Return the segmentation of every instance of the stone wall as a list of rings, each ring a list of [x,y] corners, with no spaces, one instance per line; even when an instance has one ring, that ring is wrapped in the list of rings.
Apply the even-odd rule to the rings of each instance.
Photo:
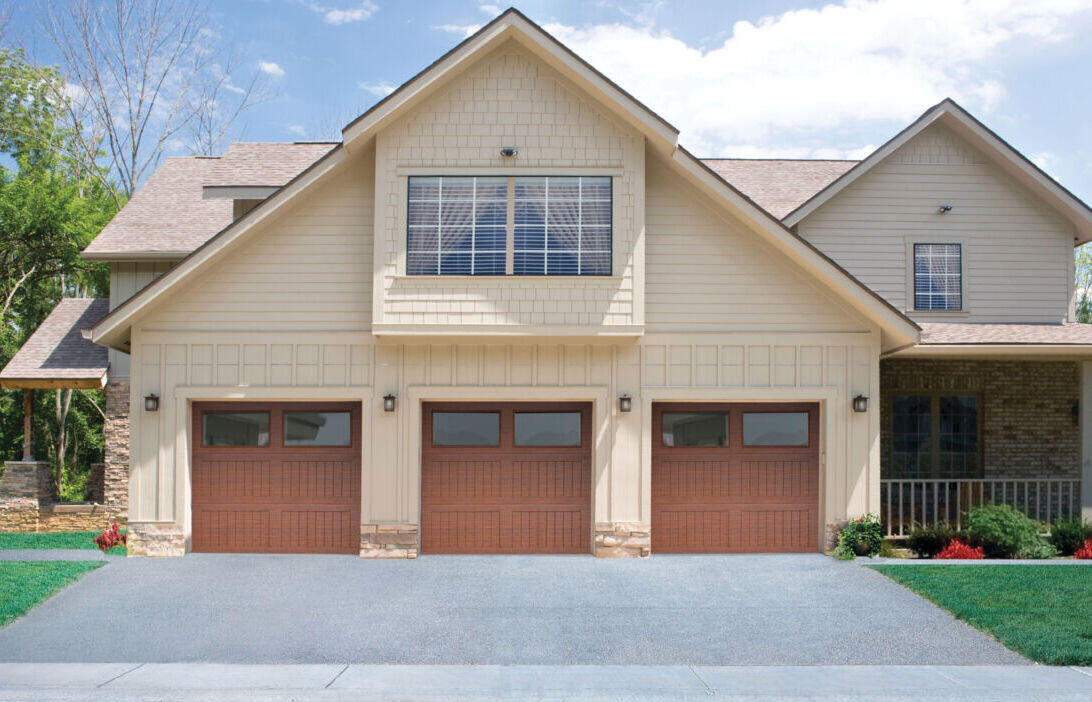
[[[595,530],[593,550],[595,556],[603,558],[630,558],[647,557],[651,552],[650,525],[637,522],[598,522],[595,526]]]
[[[128,525],[128,555],[136,557],[175,557],[185,555],[186,543],[181,527],[172,523],[144,522],[133,522]]]
[[[130,388],[128,380],[110,381],[105,388],[104,457],[103,503],[122,519],[127,514],[128,502],[129,450],[130,428],[129,414]]]
[[[115,521],[124,526],[125,520],[124,515],[119,516],[115,510],[101,504],[69,504],[53,502],[50,466],[49,462],[37,462],[12,461],[5,463],[5,471],[0,483],[0,531],[42,532],[99,530],[108,527]]]
[[[419,544],[420,534],[418,524],[403,524],[373,523],[362,525],[361,530],[360,556],[366,558],[417,558],[419,551]]]
[[[981,397],[981,423],[979,434],[982,451],[983,477],[1080,479],[1081,461],[1080,429],[1072,414],[1080,392],[1079,364],[1067,361],[1006,361],[906,359],[894,358],[881,361],[881,473],[883,477],[899,477],[890,475],[892,396],[917,391],[950,391],[954,394],[971,393]]]

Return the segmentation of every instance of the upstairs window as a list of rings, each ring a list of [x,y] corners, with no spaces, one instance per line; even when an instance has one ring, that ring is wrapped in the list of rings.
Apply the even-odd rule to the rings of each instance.
[[[410,275],[434,275],[609,276],[612,271],[612,181],[610,176],[413,176],[408,178],[406,273]]]
[[[914,309],[920,311],[962,311],[962,255],[961,244],[933,243],[914,244]]]

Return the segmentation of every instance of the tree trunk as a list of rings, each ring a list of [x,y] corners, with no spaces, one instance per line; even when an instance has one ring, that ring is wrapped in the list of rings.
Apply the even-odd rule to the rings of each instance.
[[[72,389],[57,389],[55,393],[55,417],[57,425],[57,435],[55,448],[56,468],[55,486],[58,496],[63,488],[63,475],[65,456],[67,452],[67,429],[66,424],[72,398]]]

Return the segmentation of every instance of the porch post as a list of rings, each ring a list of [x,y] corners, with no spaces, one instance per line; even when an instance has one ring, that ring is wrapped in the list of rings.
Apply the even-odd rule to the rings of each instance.
[[[1081,495],[1082,515],[1085,520],[1092,521],[1092,362],[1084,360],[1081,364],[1081,388],[1079,406],[1081,437]]]
[[[33,461],[33,402],[34,390],[31,388],[24,388],[24,420],[23,443],[23,461]]]

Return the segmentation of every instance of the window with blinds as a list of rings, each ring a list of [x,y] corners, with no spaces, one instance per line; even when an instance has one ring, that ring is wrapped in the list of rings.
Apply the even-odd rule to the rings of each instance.
[[[506,271],[508,182],[505,177],[413,177],[409,178],[407,223],[408,227],[406,269],[410,275],[504,275]]]
[[[514,181],[515,192],[514,203],[515,211],[513,271],[514,275],[609,275],[611,271],[611,179],[607,177],[516,177]]]
[[[961,244],[933,243],[914,244],[914,310],[931,311],[962,311],[962,269]]]

